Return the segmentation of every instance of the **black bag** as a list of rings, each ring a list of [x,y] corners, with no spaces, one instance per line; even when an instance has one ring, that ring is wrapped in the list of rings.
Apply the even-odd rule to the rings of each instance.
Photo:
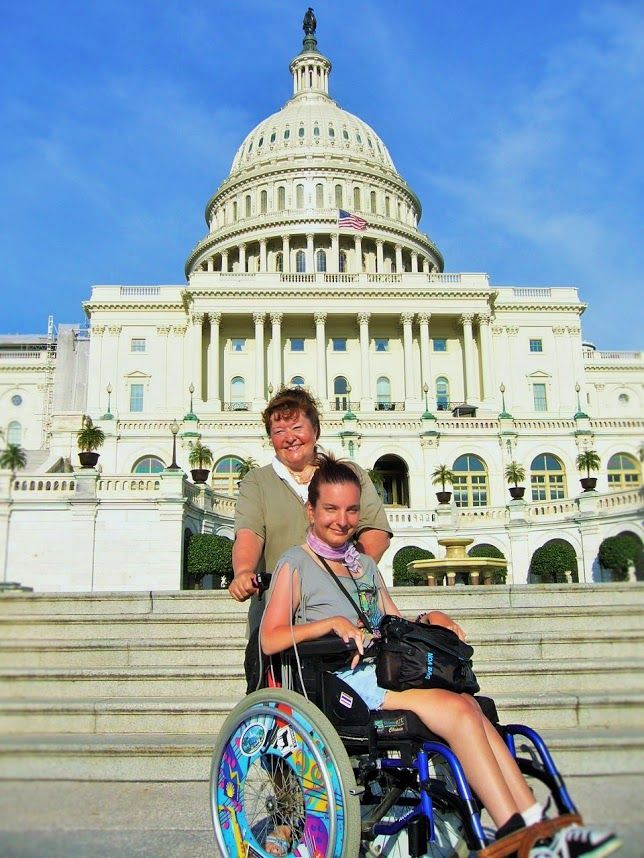
[[[460,640],[454,632],[442,626],[413,622],[397,616],[387,615],[381,619],[376,672],[378,685],[389,690],[400,691],[415,688],[439,688],[461,693],[475,694],[480,690],[471,662],[473,651],[472,647]]]

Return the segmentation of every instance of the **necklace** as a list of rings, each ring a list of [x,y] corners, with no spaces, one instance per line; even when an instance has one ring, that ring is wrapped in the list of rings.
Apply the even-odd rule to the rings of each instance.
[[[301,472],[296,472],[287,466],[286,467],[289,473],[295,481],[297,483],[304,486],[310,482],[317,468],[315,464],[307,465]]]

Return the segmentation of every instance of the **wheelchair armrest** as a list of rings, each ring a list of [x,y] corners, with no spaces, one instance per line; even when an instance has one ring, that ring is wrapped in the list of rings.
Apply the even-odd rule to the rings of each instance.
[[[348,655],[356,650],[356,646],[353,640],[346,644],[341,638],[334,634],[330,634],[315,640],[302,642],[297,645],[297,652],[301,658],[311,658],[329,656]],[[292,657],[295,649],[291,649],[284,651],[284,655],[288,658]]]

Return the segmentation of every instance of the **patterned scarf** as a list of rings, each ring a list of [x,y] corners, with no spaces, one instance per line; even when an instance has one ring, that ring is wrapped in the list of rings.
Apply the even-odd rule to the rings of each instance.
[[[329,545],[314,534],[311,528],[307,531],[306,540],[307,544],[314,552],[328,560],[338,561],[346,565],[350,572],[354,575],[359,574],[362,570],[359,553],[352,542],[345,542],[340,548],[335,548]]]

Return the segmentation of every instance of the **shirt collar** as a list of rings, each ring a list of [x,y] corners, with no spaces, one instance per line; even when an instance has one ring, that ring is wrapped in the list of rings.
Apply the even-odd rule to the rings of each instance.
[[[278,477],[286,482],[293,490],[303,503],[306,503],[308,499],[308,485],[297,483],[288,469],[275,455],[272,460],[271,464]]]

